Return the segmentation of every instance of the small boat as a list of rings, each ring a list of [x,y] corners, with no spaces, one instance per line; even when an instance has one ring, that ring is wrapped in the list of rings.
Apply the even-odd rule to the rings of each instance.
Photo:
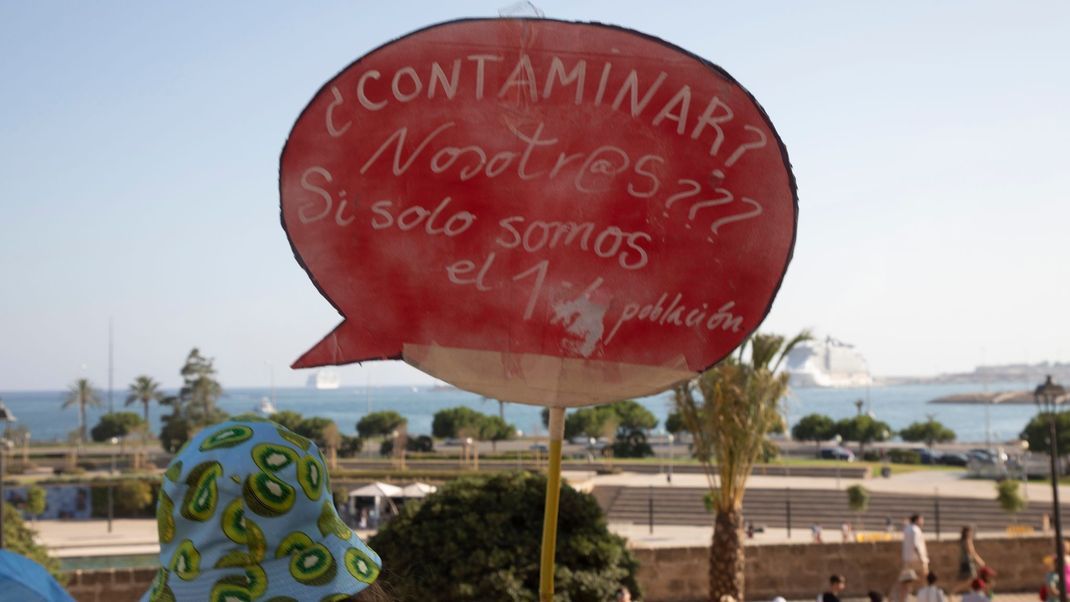
[[[276,413],[277,409],[272,401],[267,397],[263,397],[255,411],[259,414],[265,416],[270,416]]]

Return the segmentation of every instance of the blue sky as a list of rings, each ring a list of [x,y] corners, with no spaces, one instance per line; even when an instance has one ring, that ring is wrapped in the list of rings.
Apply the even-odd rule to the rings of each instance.
[[[296,264],[278,223],[277,155],[296,116],[320,85],[350,61],[387,40],[435,22],[466,16],[495,16],[505,1],[487,2],[358,3],[354,2],[0,2],[0,331],[0,389],[55,389],[82,375],[107,382],[107,319],[115,317],[117,384],[144,372],[173,385],[186,352],[195,345],[216,359],[225,386],[266,384],[272,369],[279,384],[301,384],[305,377],[286,366],[339,321]],[[1066,166],[1070,97],[1070,4],[1062,2],[859,2],[661,3],[614,1],[538,2],[547,17],[615,23],[662,37],[719,64],[741,81],[763,104],[787,145],[799,183],[800,227],[794,262],[764,329],[790,332],[807,326],[859,345],[877,374],[916,374],[970,369],[979,362],[1070,360],[1070,171]],[[428,378],[401,364],[342,368],[345,384],[426,382]]]

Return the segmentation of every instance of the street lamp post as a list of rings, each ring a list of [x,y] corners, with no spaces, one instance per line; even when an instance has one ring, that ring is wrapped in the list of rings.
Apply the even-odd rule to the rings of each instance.
[[[1047,416],[1049,424],[1049,444],[1052,492],[1053,496],[1053,513],[1055,532],[1055,564],[1059,587],[1059,602],[1067,602],[1067,586],[1065,576],[1065,551],[1063,542],[1058,485],[1058,472],[1057,468],[1058,448],[1058,442],[1056,416],[1056,408],[1061,399],[1066,393],[1065,388],[1053,382],[1052,378],[1049,374],[1044,383],[1036,387],[1034,394],[1035,401],[1040,412]]]
[[[669,457],[670,455],[667,477],[667,482],[671,484],[672,480],[673,471],[674,455],[674,449],[673,445],[674,441],[674,436],[672,433],[668,433]]]
[[[119,440],[117,436],[110,439],[111,449],[111,456],[107,502],[108,502],[107,531],[109,534],[113,532],[114,496],[114,480],[116,469],[116,457],[115,450]]]
[[[6,438],[0,436],[0,518],[3,514],[5,495],[3,484],[6,477],[6,467],[5,462],[7,447],[9,443]],[[7,427],[7,423],[17,421],[13,413],[0,401],[0,421],[4,422],[4,430],[6,431]],[[0,549],[3,549],[5,545],[2,526],[0,529]]]

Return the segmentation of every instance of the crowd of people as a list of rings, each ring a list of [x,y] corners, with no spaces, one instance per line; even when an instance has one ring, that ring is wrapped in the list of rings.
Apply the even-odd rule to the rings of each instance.
[[[994,597],[997,572],[979,555],[974,544],[974,529],[968,526],[963,527],[960,534],[957,572],[951,582],[945,582],[930,568],[930,560],[923,532],[924,517],[914,513],[904,527],[902,535],[901,564],[895,583],[881,589],[870,589],[866,595],[871,602],[907,602],[912,599],[918,602],[951,602],[956,598],[962,602],[990,602]],[[1038,598],[1042,602],[1058,602],[1059,580],[1055,561],[1049,557]],[[847,588],[847,578],[841,574],[832,574],[829,579],[827,589],[817,596],[817,602],[839,602],[841,595]],[[1070,585],[1070,542],[1064,542],[1064,579]]]

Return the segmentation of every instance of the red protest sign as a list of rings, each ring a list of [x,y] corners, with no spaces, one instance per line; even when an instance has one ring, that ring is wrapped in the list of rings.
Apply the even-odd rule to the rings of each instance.
[[[559,406],[595,403],[656,392],[719,361],[756,328],[769,310],[793,251],[797,212],[795,186],[785,150],[770,121],[751,95],[721,69],[664,41],[610,26],[535,19],[460,20],[427,28],[380,47],[354,62],[322,87],[298,119],[282,153],[280,176],[282,222],[297,258],[320,291],[344,317],[343,323],[294,363],[297,368],[399,357],[447,382],[499,399]]]

